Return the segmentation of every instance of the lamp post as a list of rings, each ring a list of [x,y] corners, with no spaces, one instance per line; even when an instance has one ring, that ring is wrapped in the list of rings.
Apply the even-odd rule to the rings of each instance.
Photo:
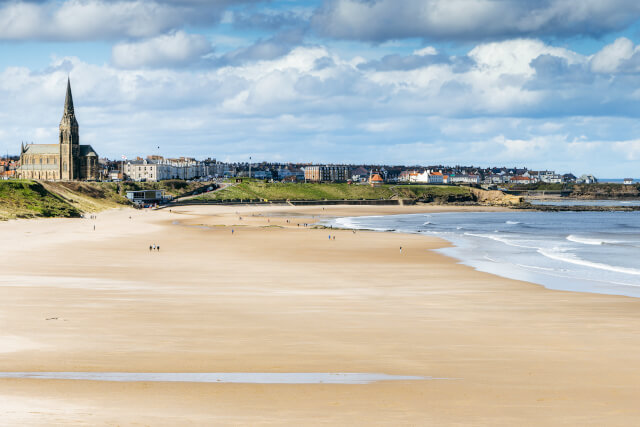
[[[251,160],[252,158],[250,155],[249,160],[250,158],[249,167],[249,178],[251,178],[251,174],[252,164]]]

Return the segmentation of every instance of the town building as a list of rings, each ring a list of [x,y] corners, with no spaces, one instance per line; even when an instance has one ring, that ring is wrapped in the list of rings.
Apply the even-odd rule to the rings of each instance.
[[[442,172],[434,171],[427,171],[428,177],[428,183],[433,184],[443,184],[443,174]]]
[[[370,173],[367,169],[361,166],[354,169],[351,173],[351,180],[354,182],[365,182],[369,179]]]
[[[384,180],[383,179],[378,173],[375,173],[371,175],[369,179],[369,184],[373,187],[378,187],[383,185],[384,184]]]
[[[140,190],[138,191],[127,191],[126,196],[130,201],[136,204],[158,203],[163,201],[164,195],[162,190]]]
[[[528,185],[526,184],[531,184],[532,179],[530,177],[524,176],[518,175],[520,176],[513,176],[509,178],[509,182],[515,184],[523,184]]]
[[[305,180],[311,182],[343,182],[350,179],[350,169],[348,166],[334,165],[328,165],[324,166],[307,166],[304,168]]]
[[[453,184],[479,184],[480,182],[480,176],[478,175],[468,175],[465,174],[461,175],[450,175],[448,178],[448,183]]]
[[[20,166],[18,170],[18,177],[28,179],[38,179],[55,181],[62,180],[96,180],[100,178],[97,154],[90,145],[79,145],[79,127],[75,115],[70,80],[68,81],[63,115],[59,127],[59,139],[58,144],[22,144],[20,155]]]
[[[597,183],[598,181],[596,177],[590,174],[583,174],[581,177],[576,180],[577,183],[582,184],[590,184]]]
[[[158,181],[172,179],[180,179],[187,180],[207,176],[207,172],[203,163],[199,162],[192,158],[181,157],[177,159],[166,159],[160,156],[153,156],[146,159],[139,159],[125,162],[123,166],[125,178],[134,181]]]

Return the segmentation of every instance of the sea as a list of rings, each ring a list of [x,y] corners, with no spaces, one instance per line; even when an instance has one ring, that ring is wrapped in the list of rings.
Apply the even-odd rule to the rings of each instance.
[[[640,211],[622,212],[605,211],[589,212],[558,212],[508,211],[504,212],[462,212],[338,218],[331,220],[333,226],[344,228],[418,234],[440,237],[450,242],[455,246],[438,250],[479,270],[505,277],[536,283],[551,289],[640,297]]]

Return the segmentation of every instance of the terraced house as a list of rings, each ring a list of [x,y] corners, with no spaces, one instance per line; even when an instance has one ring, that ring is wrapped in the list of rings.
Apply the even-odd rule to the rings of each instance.
[[[22,144],[20,158],[20,166],[18,170],[18,177],[28,179],[38,179],[55,181],[62,180],[95,180],[99,179],[98,155],[90,145],[79,145],[79,127],[75,114],[70,84],[68,80],[63,116],[60,123],[58,144]]]

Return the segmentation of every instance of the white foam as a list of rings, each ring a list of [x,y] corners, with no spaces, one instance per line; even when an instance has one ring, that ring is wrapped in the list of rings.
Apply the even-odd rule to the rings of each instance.
[[[554,248],[555,250],[538,249],[538,253],[548,258],[563,262],[574,264],[597,269],[632,275],[640,275],[640,270],[636,269],[594,262],[585,260],[578,257],[574,254],[565,252],[561,252]]]
[[[618,244],[623,242],[611,240],[598,239],[588,238],[580,236],[574,235],[570,235],[566,237],[566,240],[577,243],[588,245],[595,245],[614,244]]]
[[[524,248],[529,249],[539,249],[535,246],[528,246],[514,242],[515,241],[500,236],[488,234],[480,234],[465,232],[464,235],[468,236],[484,238],[496,241],[505,244],[509,246]]]
[[[521,224],[521,222],[517,221],[511,221],[509,220],[505,222],[506,224],[513,225]]]

